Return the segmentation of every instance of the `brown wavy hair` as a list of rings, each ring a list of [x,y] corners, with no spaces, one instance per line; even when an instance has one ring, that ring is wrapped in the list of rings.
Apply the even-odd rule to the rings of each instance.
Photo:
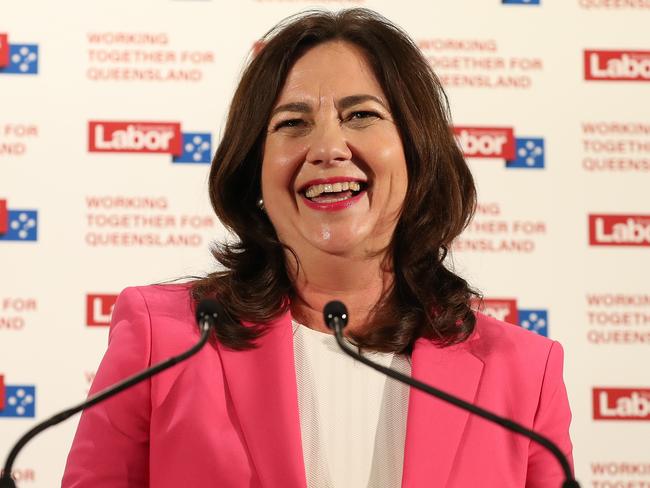
[[[216,295],[229,315],[216,332],[218,341],[233,349],[246,349],[255,346],[255,339],[263,334],[267,323],[287,310],[295,292],[285,264],[286,252],[267,216],[257,205],[261,192],[261,164],[267,124],[272,110],[292,66],[307,50],[321,43],[337,40],[352,43],[364,52],[387,98],[403,144],[407,163],[408,187],[402,211],[387,254],[395,281],[376,306],[370,318],[372,325],[363,335],[351,338],[361,347],[382,351],[409,352],[418,337],[428,337],[443,346],[461,342],[469,336],[475,325],[475,318],[470,308],[470,300],[477,295],[466,282],[443,263],[452,242],[463,230],[473,215],[476,203],[476,192],[472,176],[451,131],[448,102],[440,82],[418,48],[405,32],[378,14],[366,9],[356,8],[337,12],[311,11],[290,17],[269,31],[261,40],[262,47],[247,65],[232,100],[224,134],[214,157],[209,178],[209,193],[214,211],[224,225],[239,238],[236,242],[216,244],[211,252],[223,268],[193,282],[192,293],[195,300]],[[243,326],[242,321],[259,325]]]

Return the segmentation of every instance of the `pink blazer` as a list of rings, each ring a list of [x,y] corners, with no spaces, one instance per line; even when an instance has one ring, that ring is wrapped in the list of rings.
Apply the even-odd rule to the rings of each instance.
[[[209,345],[191,359],[83,413],[68,459],[62,483],[63,488],[123,488],[231,487],[305,488],[306,482],[301,443],[290,314],[279,317],[255,349],[239,352]],[[479,314],[475,331],[465,343],[442,349],[424,339],[417,340],[412,357],[412,376],[510,418],[553,439],[571,460],[572,445],[569,436],[570,411],[562,376],[563,350],[556,342]],[[419,392],[410,391],[402,487],[560,488],[562,472],[552,455],[526,439]],[[96,392],[135,372],[189,348],[199,338],[187,284],[127,288],[119,297],[113,313],[108,348],[90,392]]]

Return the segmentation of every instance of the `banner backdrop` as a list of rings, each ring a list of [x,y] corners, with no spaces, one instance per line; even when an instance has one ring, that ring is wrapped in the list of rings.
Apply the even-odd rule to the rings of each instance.
[[[241,70],[261,35],[282,18],[316,5],[301,0],[172,0],[142,1],[4,0],[0,6],[0,405],[0,454],[3,460],[13,442],[34,423],[84,398],[106,346],[107,326],[116,295],[127,285],[152,283],[211,271],[210,242],[226,237],[224,229],[211,212],[206,192],[209,163],[223,129],[228,104]],[[650,0],[390,0],[340,1],[316,4],[329,10],[362,5],[377,10],[404,28],[415,39],[447,88],[456,133],[477,180],[480,201],[475,219],[453,250],[452,265],[486,296],[486,312],[561,342],[565,349],[565,377],[573,413],[572,431],[577,477],[586,488],[650,487],[650,293],[647,286],[650,269]],[[15,474],[21,487],[48,488],[59,484],[77,417],[32,441],[17,459]]]

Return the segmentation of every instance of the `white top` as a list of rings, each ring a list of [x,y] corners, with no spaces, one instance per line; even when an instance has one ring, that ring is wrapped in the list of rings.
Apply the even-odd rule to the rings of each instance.
[[[293,322],[294,351],[302,442],[308,488],[341,488],[346,487],[399,488],[401,484],[409,387],[378,372],[346,355],[341,351],[333,335],[317,331]],[[408,357],[391,353],[365,352],[366,357],[410,376],[411,370]]]

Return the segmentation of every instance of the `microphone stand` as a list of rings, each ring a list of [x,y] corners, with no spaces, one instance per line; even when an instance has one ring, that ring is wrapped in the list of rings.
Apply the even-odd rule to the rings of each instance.
[[[217,308],[208,301],[204,299],[197,308],[197,319],[201,332],[201,336],[198,342],[188,350],[178,355],[174,356],[128,378],[93,395],[86,400],[49,418],[33,427],[18,440],[7,457],[0,479],[0,488],[16,488],[15,482],[11,476],[12,467],[18,454],[29,441],[41,432],[52,426],[57,425],[80,411],[99,403],[158,373],[163,371],[192,356],[202,349],[209,337],[210,330],[218,314]],[[206,301],[206,306],[202,307]],[[208,309],[202,311],[201,308]]]
[[[568,461],[560,449],[549,439],[509,419],[501,417],[489,411],[456,397],[413,378],[376,363],[358,353],[346,345],[343,339],[343,329],[347,323],[347,312],[333,313],[327,313],[329,303],[325,308],[325,318],[327,326],[334,330],[337,343],[346,354],[368,366],[392,378],[458,407],[524,436],[541,445],[551,452],[561,465],[566,479],[561,488],[580,488],[579,484],[573,477]]]

